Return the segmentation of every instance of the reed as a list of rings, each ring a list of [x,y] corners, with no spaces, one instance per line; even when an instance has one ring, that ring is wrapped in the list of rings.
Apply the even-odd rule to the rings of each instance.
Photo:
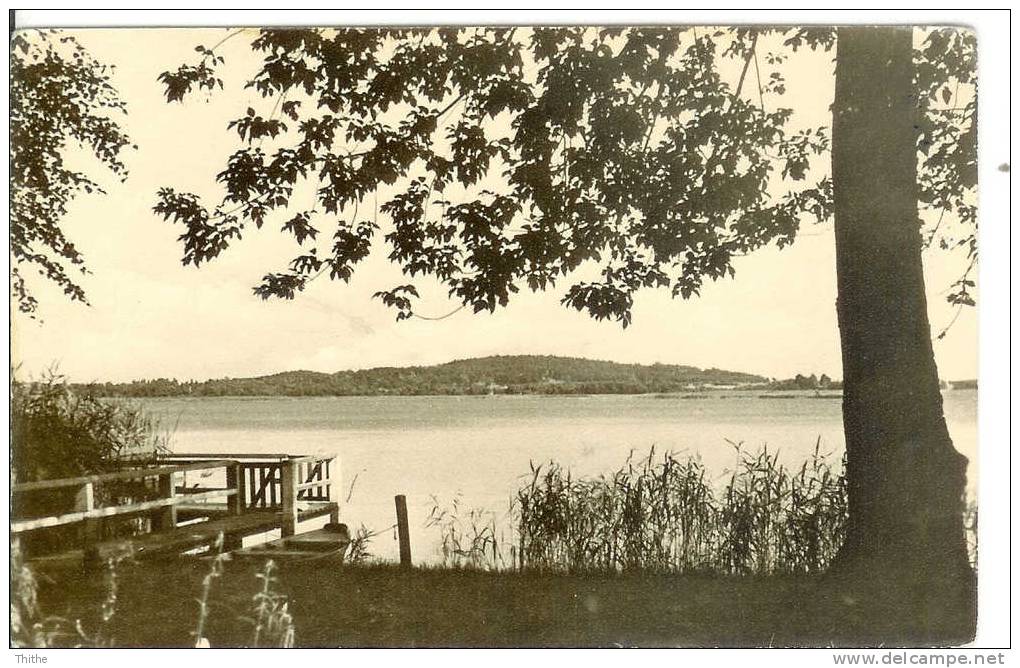
[[[804,462],[798,471],[792,472],[778,462],[778,452],[769,452],[767,447],[750,454],[739,444],[733,444],[737,455],[737,463],[732,471],[716,513],[718,537],[716,567],[720,572],[744,574],[799,573],[819,572],[826,567],[842,543],[847,515],[845,479],[841,471],[834,470],[827,456],[821,453],[819,439],[810,459]]]
[[[117,646],[116,630],[130,636],[139,619],[130,619],[121,614],[120,571],[124,562],[131,560],[132,553],[124,552],[107,560],[104,578],[104,596],[98,603],[98,612],[85,611],[85,616],[93,619],[93,623],[84,623],[81,618],[72,619],[44,614],[38,600],[39,583],[33,569],[25,562],[19,542],[15,539],[11,546],[10,592],[11,644],[15,647],[35,648],[76,647],[108,648]],[[252,647],[294,647],[295,626],[287,596],[279,591],[274,564],[270,559],[255,576],[261,584],[252,598],[254,615],[236,615],[238,619],[254,626],[250,642]],[[201,580],[197,614],[191,636],[191,647],[212,647],[206,633],[213,604],[213,583],[224,575],[228,556],[222,550],[222,543],[217,541],[208,571]],[[231,606],[217,603],[221,610],[231,610]]]
[[[76,624],[79,636],[88,641],[86,646],[95,647],[115,647],[115,639],[113,634],[114,620],[117,614],[119,587],[119,581],[118,570],[122,562],[133,558],[133,554],[129,549],[105,560],[105,566],[104,581],[106,594],[100,609],[100,618],[96,632],[89,639],[81,627],[80,621]]]
[[[129,551],[113,556],[106,561],[104,579],[105,595],[99,609],[99,618],[94,632],[88,632],[81,619],[72,620],[65,617],[43,614],[38,601],[39,584],[35,574],[23,557],[19,539],[15,539],[11,545],[10,575],[11,585],[10,607],[11,623],[11,646],[18,647],[51,648],[56,647],[112,647],[116,644],[113,633],[114,619],[117,613],[119,585],[118,570],[122,562],[133,557]]]
[[[43,615],[38,602],[38,582],[31,568],[25,563],[19,539],[15,538],[11,543],[10,560],[10,602],[11,646],[16,647],[34,647],[45,648],[59,646],[63,638],[74,637],[73,627],[66,618]]]
[[[443,505],[435,495],[431,497],[432,505],[425,523],[426,527],[439,529],[440,543],[439,551],[442,557],[442,566],[452,568],[467,568],[487,570],[506,570],[514,567],[515,548],[508,543],[505,527],[501,529],[497,522],[495,513],[479,508],[472,508],[462,513],[461,498],[458,493],[448,505]]]
[[[289,648],[294,646],[295,636],[295,628],[293,618],[289,610],[289,603],[286,596],[276,591],[277,580],[274,574],[275,564],[272,560],[267,560],[261,572],[256,574],[262,585],[253,597],[255,612],[255,625],[251,643],[251,647],[272,647]]]
[[[831,454],[823,452],[819,438],[809,459],[793,470],[780,463],[778,452],[765,447],[753,452],[734,442],[735,462],[720,484],[712,484],[699,457],[667,452],[657,455],[654,447],[642,458],[631,452],[622,469],[592,478],[577,478],[556,462],[532,466],[528,483],[519,490],[512,507],[518,569],[570,572],[650,572],[754,575],[819,573],[826,568],[842,544],[847,520],[847,491],[844,460],[834,465]],[[977,507],[971,502],[965,518],[972,563],[977,566]]]
[[[204,633],[209,611],[209,600],[213,582],[223,574],[227,556],[222,550],[224,542],[224,536],[222,532],[218,535],[213,548],[216,553],[210,563],[210,569],[203,578],[200,596],[196,600],[199,606],[196,626],[192,634],[195,640],[195,647],[209,647],[210,644]]]
[[[531,482],[518,492],[514,507],[518,538],[518,551],[521,567],[540,570],[565,570],[569,572],[641,570],[659,572],[685,572],[705,570],[709,567],[715,539],[714,526],[717,520],[713,491],[702,463],[697,457],[682,459],[670,452],[658,457],[653,447],[646,457],[636,458],[632,450],[623,468],[611,474],[590,478],[577,478],[554,461],[544,466],[531,465]]]

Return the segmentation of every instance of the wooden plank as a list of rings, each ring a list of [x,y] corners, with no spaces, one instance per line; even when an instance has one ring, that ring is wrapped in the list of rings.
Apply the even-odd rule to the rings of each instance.
[[[245,481],[240,464],[236,464],[227,468],[226,473],[226,487],[234,489],[238,492],[227,499],[231,514],[239,515],[245,510],[245,502],[244,485]]]
[[[269,550],[258,550],[252,547],[232,552],[232,556],[241,558],[254,559],[272,559],[276,561],[283,561],[289,559],[301,561],[305,560],[334,558],[339,560],[343,560],[343,554],[346,550],[346,546],[338,547],[334,550],[325,552],[313,552],[298,550],[273,549]]]
[[[223,503],[203,503],[191,504],[185,503],[177,506],[177,514],[179,525],[184,522],[199,519],[216,519],[226,517],[230,515],[228,505]]]
[[[341,504],[344,503],[342,484],[342,463],[338,456],[328,461],[326,465],[326,476],[329,481],[326,492],[329,500],[335,504],[335,509],[330,518],[330,522],[339,523],[341,515]],[[335,464],[332,471],[330,471],[330,465]]]
[[[265,489],[264,499],[268,507],[274,507],[277,505],[276,492],[276,472],[274,468],[268,467],[264,467],[265,477],[265,481],[264,485]]]
[[[258,474],[258,484],[252,487],[257,490],[253,497],[253,502],[258,505],[258,507],[263,508],[267,506],[267,501],[266,497],[267,493],[266,482],[266,473],[265,468],[260,466],[256,468],[252,468],[253,480],[256,470]]]
[[[219,502],[207,503],[191,503],[186,499],[177,505],[178,522],[203,517],[218,518],[227,517],[230,513],[228,504]],[[304,521],[313,517],[319,517],[327,515],[338,509],[337,504],[333,502],[311,500],[299,504],[300,521]],[[249,510],[245,512],[264,512],[259,510]],[[338,522],[338,518],[331,518],[332,521]]]
[[[253,468],[245,466],[244,469],[249,473],[248,500],[248,507],[258,507],[258,500],[257,496],[259,489],[256,484],[255,476],[257,471]]]
[[[235,537],[260,533],[271,530],[279,526],[278,513],[260,512],[236,516],[178,527],[170,531],[105,542],[96,546],[92,551],[91,558],[100,563],[109,555],[130,551],[137,559],[168,554],[175,554],[214,543],[221,533]]]
[[[282,524],[280,533],[285,537],[294,535],[298,521],[297,494],[297,487],[299,464],[294,461],[286,461],[281,467]]]
[[[313,559],[333,555],[342,557],[351,541],[349,534],[323,529],[319,529],[286,538],[282,538],[249,547],[234,553],[237,556],[244,557]]]
[[[211,517],[222,518],[230,515],[228,504],[218,502],[210,503],[190,503],[186,502],[177,505],[179,522],[188,519],[194,519],[200,517]],[[314,517],[326,516],[331,510],[337,508],[334,502],[314,501],[299,502],[299,517],[302,522]],[[279,509],[265,509],[263,510],[250,510],[246,512],[279,512]]]
[[[212,459],[229,459],[241,461],[245,463],[249,463],[261,461],[271,462],[285,460],[292,457],[303,457],[306,455],[292,455],[285,453],[171,453],[173,454],[162,455],[159,459],[167,461],[193,461],[197,462]]]
[[[313,463],[320,460],[327,459],[328,457],[312,455],[291,455],[285,460],[296,464]]]
[[[174,528],[177,522],[176,508],[174,504],[175,495],[175,488],[173,482],[173,474],[169,473],[160,476],[158,480],[158,489],[160,496],[172,502],[156,515],[156,528],[159,530],[166,530]],[[188,497],[193,500],[195,494],[189,494]]]
[[[83,485],[87,483],[102,483],[117,480],[125,480],[159,476],[168,473],[224,467],[236,462],[231,460],[211,460],[206,462],[137,469],[85,476],[20,483],[13,485],[11,489],[13,493],[19,493]]]
[[[131,550],[136,558],[143,558],[176,553],[212,544],[221,533],[233,539],[267,532],[280,527],[283,520],[283,513],[271,511],[254,511],[238,516],[228,516],[221,519],[181,526],[169,531],[103,542],[92,549],[89,558],[95,563],[102,563],[107,556]],[[297,521],[301,522],[330,513],[332,504],[322,504],[322,507],[314,507],[299,512]]]
[[[74,523],[90,519],[136,513],[154,510],[170,505],[175,505],[185,501],[193,502],[207,498],[215,498],[235,494],[236,490],[214,490],[214,491],[185,496],[177,496],[117,506],[111,506],[96,508],[90,511],[80,511],[54,516],[15,521],[11,523],[11,533],[19,533],[31,530]]]
[[[76,496],[75,504],[76,510],[87,512],[93,510],[95,507],[94,494],[94,485],[91,483],[86,483],[81,489]]]
[[[82,540],[85,547],[100,542],[102,535],[102,521],[98,519],[86,519],[83,524],[82,529]],[[86,483],[79,491],[76,497],[75,504],[75,510],[88,513],[95,509],[94,485],[91,483]]]

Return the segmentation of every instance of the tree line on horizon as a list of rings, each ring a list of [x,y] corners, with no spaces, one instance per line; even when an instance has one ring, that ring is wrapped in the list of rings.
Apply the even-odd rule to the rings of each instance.
[[[549,356],[493,356],[422,367],[386,367],[330,373],[307,371],[292,371],[258,377],[210,379],[202,381],[161,378],[118,383],[105,382],[76,385],[97,396],[126,397],[201,396],[338,396],[522,394],[634,394],[679,392],[738,386],[749,389],[838,389],[839,383],[822,374],[776,380],[757,375],[720,369],[664,364],[643,365]]]

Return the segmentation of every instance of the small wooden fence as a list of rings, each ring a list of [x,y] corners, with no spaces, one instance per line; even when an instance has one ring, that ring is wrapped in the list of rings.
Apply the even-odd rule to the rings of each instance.
[[[334,523],[339,521],[339,463],[334,456],[317,456],[246,454],[239,455],[175,454],[161,458],[159,465],[88,476],[13,484],[11,536],[52,527],[81,524],[86,545],[101,540],[103,521],[111,518],[148,517],[152,534],[170,532],[178,527],[179,517],[228,520],[216,522],[217,530],[226,534],[232,545],[238,546],[241,535],[278,527],[284,537],[294,535],[301,520],[327,514]],[[70,499],[73,489],[73,506],[55,514],[24,517],[18,501],[29,495],[46,495],[51,498],[64,494]],[[265,518],[266,522],[252,521],[255,514]]]
[[[281,510],[284,515],[283,536],[291,535],[295,532],[292,522],[296,522],[298,504],[339,503],[339,461],[336,457],[290,455],[286,454],[244,454],[238,455],[181,453],[165,456],[165,461],[180,465],[195,466],[229,457],[234,465],[226,470],[226,486],[237,491],[237,501],[243,512],[254,510]],[[202,490],[199,486],[191,490]]]

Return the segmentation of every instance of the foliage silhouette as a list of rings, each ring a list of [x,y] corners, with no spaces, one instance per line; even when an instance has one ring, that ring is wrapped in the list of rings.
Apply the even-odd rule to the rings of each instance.
[[[121,159],[122,150],[131,142],[111,116],[127,111],[110,82],[111,68],[95,60],[72,36],[55,31],[18,31],[12,36],[10,84],[11,252],[16,264],[11,268],[11,290],[21,312],[35,314],[38,304],[27,283],[23,272],[30,266],[59,287],[73,301],[88,302],[84,290],[69,273],[73,267],[86,274],[84,258],[59,225],[72,199],[80,193],[105,192],[95,181],[65,164],[66,151],[77,144],[123,180],[128,171]]]
[[[804,221],[834,219],[843,374],[849,516],[845,543],[834,561],[836,573],[887,576],[923,620],[936,606],[952,610],[963,635],[973,634],[973,582],[962,525],[966,459],[955,450],[945,425],[927,315],[921,254],[924,243],[964,247],[970,266],[950,291],[949,301],[961,307],[973,303],[975,149],[974,36],[956,28],[929,31],[917,50],[912,29],[880,27],[826,29],[558,28],[263,30],[251,43],[265,60],[247,86],[284,104],[296,131],[253,113],[233,124],[247,145],[233,154],[218,177],[227,194],[209,210],[194,195],[163,188],[154,208],[165,219],[183,224],[184,263],[197,265],[219,255],[250,224],[260,227],[279,209],[306,214],[288,227],[303,248],[286,272],[267,273],[255,294],[291,298],[322,272],[346,282],[373,242],[379,222],[359,206],[383,194],[391,258],[408,277],[431,276],[475,313],[503,307],[519,289],[548,290],[569,274],[597,265],[599,278],[575,281],[561,297],[564,305],[628,326],[635,291],[657,286],[685,299],[699,293],[705,280],[734,274],[732,258],[769,244],[788,245]],[[765,104],[784,95],[783,62],[801,48],[836,50],[831,144],[826,128],[793,129],[790,110]],[[415,284],[376,293],[402,320],[414,316]],[[339,219],[331,248],[320,255],[311,231],[329,219]],[[832,175],[810,185],[806,180],[821,155],[831,157]],[[724,58],[736,59],[741,73],[734,89],[716,67]],[[299,188],[314,188],[315,204],[308,210],[291,201]],[[764,77],[758,53],[777,38],[781,52],[767,54]],[[745,87],[753,63],[757,91]],[[940,217],[929,225],[921,216],[936,209]]]
[[[184,263],[198,265],[217,256],[251,223],[260,228],[275,211],[288,211],[283,227],[302,249],[285,272],[268,273],[254,290],[258,296],[291,298],[319,273],[348,282],[355,265],[367,256],[379,227],[376,215],[365,214],[367,200],[381,191],[396,192],[377,209],[392,221],[389,256],[411,277],[430,276],[444,284],[451,295],[477,312],[502,307],[522,287],[541,291],[589,261],[601,265],[599,279],[573,283],[561,300],[567,306],[629,325],[634,292],[643,287],[669,287],[675,297],[697,295],[706,277],[717,279],[733,273],[731,258],[772,242],[788,245],[804,217],[820,221],[828,216],[831,184],[803,185],[810,158],[828,149],[825,130],[789,131],[790,109],[765,110],[734,94],[715,67],[716,57],[742,57],[739,47],[718,54],[725,31],[698,33],[697,29],[533,29],[528,37],[514,29],[264,30],[251,43],[266,59],[248,85],[276,102],[287,121],[248,111],[230,125],[244,141],[217,178],[227,191],[221,203],[208,209],[194,195],[163,188],[154,211],[183,226]],[[415,285],[403,285],[375,294],[403,320],[414,313]],[[312,184],[316,205],[299,209],[293,193]],[[316,243],[321,224],[336,224],[325,248]],[[780,197],[770,196],[768,184],[777,178],[790,184]],[[166,90],[168,99],[176,99],[181,85]],[[275,150],[262,147],[275,139],[281,140]]]
[[[788,245],[804,220],[825,220],[831,215],[831,181],[803,184],[813,159],[828,151],[828,129],[792,130],[788,107],[767,111],[763,95],[779,100],[787,88],[781,70],[792,50],[833,47],[836,32],[826,29],[704,29],[615,28],[473,29],[355,29],[261,30],[250,44],[265,60],[246,86],[276,101],[268,118],[250,108],[231,124],[243,142],[217,177],[227,191],[221,203],[208,208],[193,194],[162,188],[154,211],[183,226],[184,263],[198,265],[217,256],[252,223],[258,228],[277,210],[290,218],[282,225],[302,249],[285,271],[267,273],[253,291],[261,297],[292,298],[321,273],[346,282],[375,243],[380,211],[393,222],[385,238],[406,276],[434,276],[457,299],[477,312],[505,306],[518,289],[544,290],[589,261],[600,265],[600,278],[571,284],[561,300],[570,307],[629,325],[634,292],[643,287],[669,287],[675,297],[697,295],[706,276],[714,280],[733,273],[732,258],[773,242]],[[946,298],[956,304],[972,304],[970,275],[976,260],[974,190],[976,179],[974,37],[963,30],[932,30],[916,53],[918,97],[924,112],[918,130],[923,206],[952,215],[931,225],[928,242],[967,248],[969,266]],[[214,70],[224,57],[200,45],[201,63],[161,75],[168,101],[179,101],[192,90],[223,87]],[[414,315],[415,285],[401,285],[375,294],[403,320]],[[769,53],[764,85],[757,57],[758,39],[778,36],[779,53]],[[735,91],[716,69],[719,58],[744,61]],[[743,86],[752,60],[759,81],[757,106]],[[370,216],[364,211],[370,198],[397,191]],[[294,202],[294,191],[315,188],[312,207]],[[321,225],[331,225],[332,235],[316,244]],[[262,146],[280,138],[275,150]]]

